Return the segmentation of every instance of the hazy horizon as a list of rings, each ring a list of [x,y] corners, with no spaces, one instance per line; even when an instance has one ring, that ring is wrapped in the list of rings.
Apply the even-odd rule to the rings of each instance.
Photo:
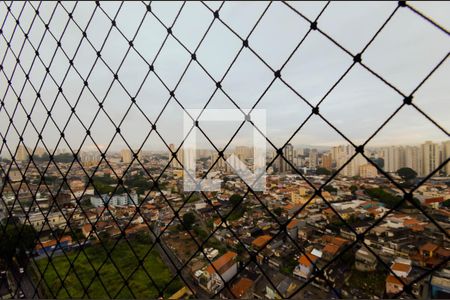
[[[0,88],[4,106],[0,111],[0,131],[12,152],[16,149],[19,133],[23,133],[24,143],[30,147],[36,143],[38,134],[47,118],[46,110],[53,105],[52,117],[60,129],[65,127],[65,138],[73,150],[78,149],[86,135],[83,125],[89,127],[98,109],[96,99],[105,101],[103,107],[90,128],[91,134],[81,148],[105,147],[116,133],[116,129],[106,115],[116,124],[123,121],[120,127],[121,133],[132,148],[139,148],[152,128],[146,117],[153,123],[168,100],[163,113],[156,123],[157,131],[168,144],[180,145],[182,139],[182,108],[168,92],[176,87],[175,98],[185,108],[202,108],[211,97],[208,108],[235,108],[228,96],[242,108],[252,108],[274,77],[273,73],[263,62],[275,70],[280,68],[311,26],[284,3],[251,2],[247,3],[227,2],[220,9],[220,19],[244,39],[267,7],[266,13],[249,37],[249,45],[263,61],[246,47],[239,53],[242,43],[222,22],[214,20],[211,10],[219,9],[220,3],[187,2],[181,9],[182,3],[152,3],[152,10],[160,19],[163,25],[151,14],[146,14],[146,7],[141,3],[128,3],[120,8],[118,2],[102,2],[101,7],[107,15],[97,9],[86,31],[89,42],[82,38],[81,28],[87,25],[86,16],[90,16],[95,7],[95,2],[61,3],[43,2],[40,7],[40,17],[47,21],[55,8],[49,27],[54,36],[60,38],[64,28],[53,24],[68,24],[61,41],[63,53],[51,34],[45,34],[40,49],[40,59],[50,67],[52,78],[47,75],[40,92],[42,101],[37,101],[34,89],[39,89],[46,71],[38,58],[32,66],[29,83],[20,67],[12,74],[19,50],[21,66],[28,71],[45,28],[40,20],[36,20],[22,49],[24,38],[22,30],[27,31],[32,19],[24,16],[34,13],[35,4],[13,2],[11,12],[16,18],[24,5],[20,24],[3,59],[2,82],[10,79],[13,90],[5,84]],[[446,35],[407,9],[400,9],[362,55],[363,62],[407,96],[447,55],[450,44]],[[320,105],[320,113],[355,144],[363,144],[404,101],[401,96],[357,63]],[[406,106],[368,143],[367,147],[401,144],[408,145],[419,144],[427,140],[440,141],[448,139],[450,102],[448,81],[450,70],[447,59],[414,95],[413,102],[444,129],[439,129],[411,106]],[[317,31],[311,31],[281,72],[281,78],[313,105],[317,104],[353,62],[352,58]],[[353,54],[359,53],[397,6],[397,2],[344,3],[332,1],[319,19],[317,26]],[[267,137],[280,148],[311,112],[311,107],[277,78],[255,108],[267,109]],[[311,145],[315,147],[328,147],[348,142],[318,116],[314,115],[291,140],[292,145]],[[224,146],[237,128],[239,123],[216,122],[199,125],[218,148]],[[450,24],[443,11],[450,9],[448,2],[413,2],[412,5],[444,27]],[[324,2],[296,2],[290,4],[313,21],[324,7]],[[61,136],[50,118],[42,133],[44,144],[53,149]],[[247,123],[236,136],[231,145],[251,145],[251,128]],[[117,13],[116,22],[101,52],[103,61],[98,60],[88,78],[89,88],[82,91],[83,84],[111,27],[111,20]],[[161,139],[153,131],[143,148],[165,149]],[[16,21],[9,15],[3,27],[3,36],[10,36]],[[123,138],[117,135],[110,147],[115,151],[125,148]],[[192,60],[186,49],[193,52],[211,23],[211,28],[196,52],[197,62]],[[65,55],[73,56],[80,43],[72,69]],[[222,90],[218,90],[206,71],[217,81],[221,80]],[[220,80],[238,52],[237,58],[225,78]],[[155,66],[147,76],[148,67],[140,55]],[[199,148],[208,145],[207,140],[199,135]],[[72,115],[69,108],[77,102],[76,112],[78,119]],[[57,86],[64,78],[63,95],[59,94]],[[32,108],[31,119],[36,129],[25,121]],[[15,93],[21,94],[21,105],[16,111],[17,99]],[[76,6],[73,15],[74,24],[66,14]],[[62,139],[57,149],[70,148]],[[136,105],[131,106],[130,95],[136,94]],[[117,29],[133,42],[133,49]],[[4,156],[9,153],[3,144],[0,155]],[[14,128],[8,128],[13,111]],[[113,80],[113,72],[117,72],[120,83]],[[118,71],[122,58],[129,49],[129,53]],[[6,8],[0,11],[0,19],[5,18]],[[164,26],[171,27],[173,34],[169,36]],[[0,41],[1,47],[6,48],[5,38]],[[158,49],[168,38],[157,57]],[[179,12],[179,16],[173,27],[172,23]],[[142,25],[135,36],[136,30],[143,19]]]

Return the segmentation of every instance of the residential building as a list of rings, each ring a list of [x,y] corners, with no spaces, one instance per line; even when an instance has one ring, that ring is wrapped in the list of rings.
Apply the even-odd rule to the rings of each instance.
[[[447,142],[443,142],[441,146],[441,158],[440,162],[442,163],[443,162],[447,159],[450,158],[450,141],[445,141]],[[443,169],[444,173],[448,176],[450,176],[450,163],[447,163]]]
[[[394,276],[390,274],[390,275],[387,276],[386,281],[386,293],[389,294],[393,295],[401,292],[402,291],[403,291],[404,284],[399,279]]]
[[[170,163],[172,168],[178,169],[182,167],[180,163],[181,162],[183,161],[183,156],[182,149],[180,149]],[[171,159],[172,153],[176,152],[176,148],[174,144],[170,144],[169,147],[170,148],[169,159]]]
[[[375,271],[377,266],[377,258],[370,251],[365,248],[367,247],[363,247],[356,252],[355,257],[355,267],[357,270],[366,272],[369,271]]]
[[[377,171],[376,167],[369,163],[358,166],[360,167],[359,168],[359,176],[363,178],[375,178],[377,175]]]
[[[123,163],[129,164],[131,163],[133,159],[133,155],[131,150],[129,149],[123,149],[121,152],[121,159]]]
[[[440,162],[440,153],[439,144],[435,143],[430,142],[432,141],[428,141],[421,145],[422,166],[421,169],[419,173],[420,176],[427,176],[437,168]]]
[[[317,149],[311,149],[310,153],[309,154],[309,168],[314,169],[316,169],[318,165],[318,153]]]
[[[322,155],[321,162],[321,167],[330,170],[332,170],[332,154],[330,153],[326,153]]]
[[[102,207],[106,204],[113,206],[139,205],[138,204],[138,197],[136,193],[131,193],[130,195],[126,194],[109,196],[110,195],[104,194],[100,196],[101,197],[95,196],[91,197],[90,200],[91,204],[95,207]]]
[[[292,168],[288,163],[294,164],[294,152],[292,144],[287,144],[283,149],[283,153],[284,159],[280,155],[278,159],[279,163],[279,169],[280,173],[289,173],[293,169]]]
[[[23,144],[19,144],[15,157],[16,161],[27,161],[29,159],[28,148]]]
[[[231,288],[232,298],[237,299],[249,299],[253,298],[253,293],[254,281],[248,278],[244,277],[238,280]]]
[[[203,271],[201,276],[200,283],[206,289],[213,294],[223,288],[225,283],[230,281],[237,273],[237,263],[236,261],[237,253],[229,251],[217,259]]]
[[[319,258],[311,253],[307,253],[306,255],[302,255],[298,260],[298,264],[295,268],[293,272],[293,274],[300,277],[304,279],[308,279],[310,277],[314,270],[315,265]]]
[[[390,147],[385,147],[381,149],[381,156],[384,160],[384,170],[387,172],[396,172],[400,167],[400,148],[395,146],[388,146]]]

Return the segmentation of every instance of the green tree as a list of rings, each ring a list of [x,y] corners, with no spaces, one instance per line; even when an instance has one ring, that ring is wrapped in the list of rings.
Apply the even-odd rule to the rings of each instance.
[[[236,194],[232,194],[234,195],[230,196],[229,200],[232,205],[233,206],[234,206],[241,202],[242,200],[242,196]]]
[[[447,207],[445,208],[450,208],[450,199],[447,199],[449,200],[444,200],[446,201],[442,202],[442,206]]]
[[[414,180],[417,176],[417,172],[412,169],[408,167],[404,167],[397,170],[397,173],[403,180],[408,181]]]
[[[371,159],[376,165],[382,169],[384,168],[384,159],[382,158],[377,158],[371,157]]]
[[[327,185],[322,189],[330,193],[335,193],[337,192],[337,188],[336,188],[331,185]]]
[[[26,251],[32,251],[36,244],[36,233],[33,227],[29,225],[21,225],[7,224],[5,230],[0,230],[0,258],[10,261],[13,257],[18,255],[23,256],[25,255]]]
[[[278,216],[282,216],[281,215],[283,211],[284,210],[280,207],[278,207],[274,209],[274,213]]]
[[[365,190],[365,193],[373,198],[374,198],[383,203],[389,208],[391,208],[395,207],[398,203],[398,202],[402,201],[402,197],[394,195],[388,192],[381,188],[371,188]]]
[[[196,218],[194,214],[190,212],[184,214],[182,220],[183,218],[183,223],[186,229],[190,230],[195,223],[196,222]]]
[[[331,171],[325,168],[321,167],[319,167],[318,169],[317,167],[316,174],[319,175],[331,175]]]
[[[355,185],[351,185],[350,188],[351,193],[355,194],[354,193],[358,190],[358,187]]]

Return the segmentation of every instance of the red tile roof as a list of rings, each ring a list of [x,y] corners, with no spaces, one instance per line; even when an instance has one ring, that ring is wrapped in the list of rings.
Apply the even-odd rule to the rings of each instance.
[[[299,220],[295,219],[294,219],[290,221],[287,226],[287,229],[291,229],[295,227],[299,222]]]
[[[268,242],[269,243],[272,238],[270,235],[264,235],[257,237],[254,241],[253,239],[252,246],[253,246],[257,248],[261,248],[265,246]]]
[[[231,291],[233,295],[233,297],[238,298],[240,298],[244,296],[247,292],[253,285],[254,283],[251,279],[245,278],[241,278],[231,289]]]
[[[212,264],[207,267],[206,271],[210,274],[216,273],[215,269],[216,270],[222,274],[223,273],[228,270],[230,262],[231,262],[237,257],[237,253],[229,251],[223,255],[219,258],[215,260]]]
[[[424,203],[427,204],[439,203],[444,201],[444,197],[433,197],[435,198],[431,198],[425,199]]]
[[[439,246],[430,242],[427,242],[427,243],[421,246],[420,249],[422,251],[433,251],[437,250]]]
[[[58,242],[59,243],[66,242],[66,241],[70,243],[72,242],[72,237],[70,236],[64,236],[57,240],[55,239],[42,242],[36,245],[35,249],[38,250],[49,247],[54,246],[56,246]]]
[[[329,253],[327,254],[333,255],[337,254],[337,251],[338,253],[340,247],[334,244],[328,243],[323,249],[322,251],[325,253]]]
[[[303,265],[307,267],[309,267],[319,259],[318,257],[310,253],[305,254],[307,255],[302,255],[298,260],[299,264]]]
[[[411,266],[407,264],[395,262],[391,267],[391,270],[395,271],[406,272],[408,273],[411,269]]]

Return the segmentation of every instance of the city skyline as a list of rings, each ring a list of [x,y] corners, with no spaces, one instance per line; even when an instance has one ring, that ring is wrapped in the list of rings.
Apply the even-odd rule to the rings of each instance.
[[[440,165],[447,161],[442,169],[445,175],[450,175],[450,164],[448,160],[450,156],[450,140],[435,144],[431,141],[425,141],[419,145],[390,145],[365,149],[365,153],[372,159],[383,159],[382,169],[387,172],[397,172],[400,168],[407,167],[416,171],[419,176],[427,176]],[[289,163],[299,168],[316,169],[320,167],[330,170],[339,169],[356,153],[354,147],[349,144],[332,146],[326,149],[296,147],[288,143],[283,149],[284,159],[279,156],[272,166],[281,174],[294,172]],[[144,155],[155,154],[166,155],[170,161],[173,152],[178,150],[176,159],[172,159],[170,166],[174,168],[183,169],[187,167],[182,163],[187,157],[196,156],[191,159],[197,161],[203,158],[210,158],[212,163],[219,158],[215,149],[203,149],[199,148],[191,149],[182,147],[178,149],[174,144],[169,144],[169,149],[157,151],[142,150],[125,148],[115,152],[111,151],[106,159],[110,160],[114,157],[114,161],[118,158],[125,164],[130,164],[137,159],[142,163]],[[362,173],[375,177],[378,171],[361,155],[357,154],[340,173],[346,176],[358,176]],[[250,167],[253,160],[254,147],[242,146],[237,146],[224,152],[225,157],[234,153],[240,159],[246,161],[250,160]],[[97,151],[81,151],[78,158],[82,163],[99,164],[101,160],[101,154]],[[15,158],[16,162],[28,162],[28,149],[20,145]],[[267,163],[277,156],[277,150],[269,149],[266,153]],[[38,148],[35,154],[38,158],[48,154],[43,148]],[[227,170],[232,170],[225,161],[219,160],[218,166]],[[70,154],[70,152],[59,151],[55,154]],[[185,156],[185,150],[189,150],[187,156]]]
[[[370,146],[366,146],[365,148],[370,150],[379,148],[395,146],[393,147],[419,146],[428,141],[433,143],[440,144],[448,142],[448,139],[434,140],[427,139],[420,142],[410,144],[406,143],[383,144]],[[343,145],[351,145],[347,143],[342,143],[326,145],[302,144],[287,143],[295,148],[302,149],[316,149],[320,151],[325,151],[329,150],[333,147]],[[170,145],[174,145],[177,149],[180,146],[173,143],[168,143],[169,148],[162,144],[161,148],[152,148],[148,146],[141,148],[141,151],[165,152],[169,149],[174,150],[176,149],[171,149]],[[97,145],[97,147],[93,145],[78,149],[74,149],[74,153],[79,150],[83,152],[96,152],[100,153],[98,148],[103,151],[106,147],[102,147],[102,145]],[[130,150],[137,151],[139,147],[128,148],[126,144],[121,145],[123,146],[110,147],[109,149],[110,153],[119,153],[123,150]],[[50,151],[58,154],[63,153],[71,153],[68,147],[62,147],[55,149],[49,149]],[[39,155],[45,151],[45,147],[38,145],[36,148],[36,155]],[[195,149],[202,150],[215,151],[214,146],[206,147],[199,146]],[[236,145],[232,147],[228,147],[227,151],[231,151],[235,148],[242,147],[253,148],[253,146],[241,145]],[[267,152],[276,151],[272,146],[268,145]],[[30,153],[34,148],[25,145]],[[5,157],[9,157],[9,153],[6,153]],[[16,148],[10,150],[15,152]],[[19,144],[23,146],[23,143]]]
[[[107,146],[116,132],[115,126],[122,120],[128,107],[132,105],[120,128],[122,134],[134,148],[140,147],[151,128],[145,117],[153,122],[168,100],[165,110],[157,122],[157,130],[166,141],[177,144],[182,141],[181,129],[182,109],[154,74],[150,73],[133,106],[122,85],[133,95],[148,69],[138,54],[145,49],[152,54],[165,35],[165,28],[150,16],[145,21],[143,29],[136,37],[125,64],[119,73],[120,84],[113,80],[113,75],[101,61],[97,64],[90,79],[89,90],[85,88],[77,102],[84,81],[71,69],[62,87],[63,94],[58,95],[58,85],[50,78],[46,79],[40,92],[42,103],[38,100],[32,87],[41,82],[33,82],[46,74],[39,61],[33,66],[29,83],[23,80],[24,73],[20,68],[10,80],[24,85],[21,93],[22,105],[14,115],[15,128],[21,133],[32,105],[36,102],[32,115],[33,123],[39,131],[46,120],[46,106],[56,99],[52,114],[41,135],[49,148],[54,148],[61,135],[52,120],[62,129],[67,122],[65,138],[72,148],[77,149],[86,135],[80,122],[71,113],[69,104],[77,103],[77,115],[87,128],[98,108],[94,95],[101,100],[112,81],[111,90],[90,130],[91,134],[85,142],[86,147],[92,147],[92,139],[102,147]],[[413,16],[410,12],[400,11],[363,56],[363,60],[403,93],[407,94],[428,75],[439,60],[447,54],[448,39],[424,20],[409,21]],[[320,113],[357,145],[363,143],[403,101],[402,97],[360,66],[354,66],[320,106]],[[228,96],[243,108],[252,107],[273,77],[272,72],[245,47],[221,85],[224,91],[214,89],[215,84],[196,61],[192,62],[173,95],[186,108],[201,108],[213,94],[208,108],[235,108]],[[450,123],[446,113],[449,104],[447,79],[450,71],[448,60],[414,93],[413,102],[443,128],[444,133],[411,107],[405,106],[369,144],[378,145],[398,143],[411,144],[448,138]],[[351,57],[313,31],[306,39],[301,51],[297,51],[282,72],[282,78],[314,106],[352,62]],[[331,2],[321,19],[321,28],[354,53],[361,50],[361,41],[368,40],[397,3],[385,2],[346,6]],[[276,70],[295,46],[294,37],[308,30],[310,25],[282,4],[273,2],[249,39],[253,49]],[[279,148],[311,112],[311,108],[280,80],[276,80],[255,108],[267,109],[267,135]],[[215,23],[202,46],[197,51],[198,62],[218,80],[238,50],[240,41],[220,23]],[[189,56],[180,44],[169,35],[168,42],[154,65],[155,71],[172,89],[189,61]],[[345,141],[330,126],[317,116],[312,117],[290,143],[330,146]],[[188,28],[205,31],[207,6],[197,3],[188,3],[174,27],[174,34],[184,34],[184,43],[198,41],[198,34]],[[221,17],[241,30],[237,31],[241,36],[249,31],[246,20],[257,19],[267,5],[266,3],[249,3],[243,14],[239,5],[227,2],[221,10]],[[0,130],[11,146],[18,143],[18,135],[13,128],[6,129],[18,96],[10,89],[3,87],[1,93],[4,105],[0,112]],[[125,40],[114,28],[104,48],[102,58],[115,69],[128,48]],[[117,26],[130,37],[138,20],[143,14],[141,4],[133,4],[122,10],[117,19]],[[84,40],[74,62],[81,76],[86,76],[96,51]],[[77,28],[70,25],[62,40],[65,51],[72,54],[82,37]],[[88,36],[96,35],[105,36],[109,26],[97,13],[87,31]],[[437,20],[446,24],[442,14],[448,3],[431,3],[426,6],[416,3]],[[63,75],[70,66],[62,51],[58,51],[51,69],[54,74]],[[169,24],[180,4],[174,3],[167,7],[156,3],[155,12],[164,15],[162,23]],[[316,17],[325,3],[293,3],[310,18]],[[230,135],[226,129],[205,124],[215,142],[225,143]],[[15,61],[12,49],[3,64],[2,78],[10,75]],[[37,142],[38,135],[29,123],[22,137],[29,145]],[[21,54],[21,61],[26,71],[34,52],[31,47],[26,47]],[[92,4],[80,3],[75,10],[74,21],[92,8]],[[68,19],[59,8],[54,17],[53,23],[65,23]],[[23,34],[18,34],[10,43],[14,50],[23,40]],[[116,3],[104,3],[103,7],[108,14],[118,8]],[[42,3],[41,16],[48,19],[49,12],[44,8],[52,4]],[[35,42],[41,31],[35,28],[29,41]],[[112,144],[115,150],[123,143],[117,135]],[[148,143],[161,144],[157,136],[152,134]],[[27,29],[30,20],[23,20],[22,28]],[[275,26],[270,25],[273,19],[283,19]],[[354,26],[360,19],[364,19],[364,26]],[[44,40],[53,45],[52,39],[48,34]],[[353,31],[352,35],[342,35],[351,27]],[[9,26],[8,18],[4,34],[8,34]],[[269,41],[276,42],[279,46],[274,49]],[[66,142],[62,139],[60,147],[67,148]],[[43,62],[49,62],[49,57],[43,54]],[[73,4],[65,3],[65,7],[68,11]],[[229,130],[236,129],[238,124],[232,124]],[[343,8],[348,15],[342,19]],[[26,5],[25,12],[30,10],[32,6]],[[189,44],[188,49],[194,49],[194,44]],[[94,41],[93,47],[101,46]],[[17,13],[14,5],[11,12]],[[245,135],[240,139],[245,143]]]

